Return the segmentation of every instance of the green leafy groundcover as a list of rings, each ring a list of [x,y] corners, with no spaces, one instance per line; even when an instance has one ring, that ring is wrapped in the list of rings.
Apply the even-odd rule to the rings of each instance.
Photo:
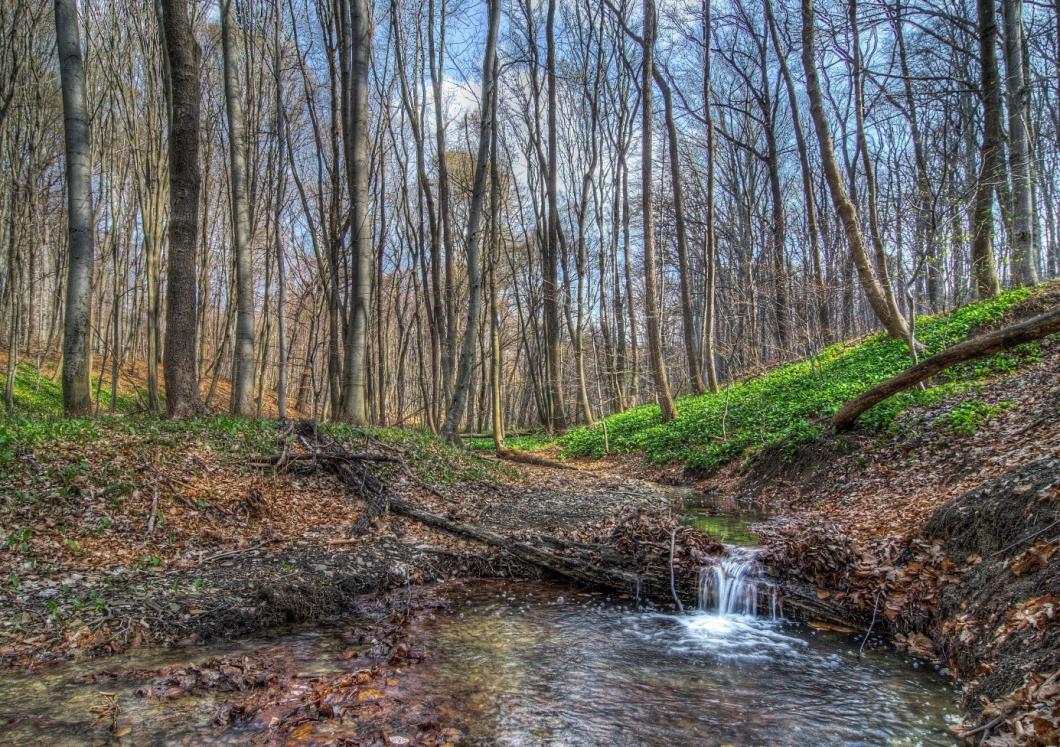
[[[678,398],[678,418],[662,424],[658,405],[643,405],[599,421],[594,426],[575,429],[558,440],[566,456],[601,456],[606,453],[640,451],[656,463],[680,462],[694,468],[711,469],[760,449],[782,443],[792,448],[819,435],[820,421],[837,411],[841,405],[858,394],[908,367],[912,363],[904,342],[878,334],[857,342],[835,344],[812,358],[789,364],[759,377],[732,384],[717,393]],[[862,415],[861,424],[874,429],[892,428],[896,415],[910,405],[935,403],[948,394],[969,389],[986,377],[1011,370],[1037,354],[1037,345],[1031,344],[992,357],[957,366],[939,376],[934,385],[925,390],[913,390],[888,399]],[[1032,293],[1028,289],[1014,289],[989,300],[961,307],[946,315],[917,318],[917,336],[931,354],[966,337],[977,326],[997,320],[1009,309]]]

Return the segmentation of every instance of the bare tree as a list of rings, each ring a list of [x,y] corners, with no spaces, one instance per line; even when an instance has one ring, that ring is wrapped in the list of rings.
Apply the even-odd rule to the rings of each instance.
[[[826,118],[817,67],[814,37],[814,15],[813,0],[801,0],[802,30],[802,59],[811,114],[820,148],[822,163],[834,206],[841,220],[849,249],[860,279],[862,287],[876,316],[890,334],[904,340],[909,338],[909,329],[905,320],[887,300],[887,295],[872,267],[855,207],[849,197],[835,157],[830,129]]]
[[[187,0],[161,0],[162,22],[168,74],[166,78],[170,117],[168,152],[169,156],[170,198],[168,275],[166,305],[166,325],[163,366],[166,388],[166,412],[171,417],[187,417],[201,414],[205,409],[200,399],[197,360],[197,246],[199,235],[200,170],[199,163],[200,108],[199,47],[193,35],[187,11]]]
[[[247,416],[254,414],[253,392],[256,360],[254,348],[254,307],[253,262],[250,244],[251,232],[247,191],[246,137],[242,96],[243,87],[240,83],[238,62],[237,23],[234,9],[236,0],[223,0],[221,22],[225,99],[228,124],[230,174],[229,172],[236,299],[237,308],[231,406],[233,414]]]
[[[485,200],[487,168],[490,157],[491,142],[495,135],[494,107],[492,101],[495,94],[495,69],[496,47],[500,18],[500,0],[488,0],[488,31],[483,55],[479,139],[473,174],[472,194],[465,237],[466,244],[469,297],[467,320],[459,358],[454,392],[442,430],[443,436],[453,443],[459,443],[457,428],[465,407],[470,388],[475,339],[481,308],[482,283],[480,254],[483,205]]]
[[[993,238],[994,226],[993,201],[999,182],[1005,178],[1002,145],[1001,95],[996,52],[997,24],[994,0],[977,0],[979,46],[980,50],[980,94],[983,100],[984,126],[980,152],[980,167],[974,203],[972,253],[972,271],[981,299],[996,295],[1000,289],[993,252]]]
[[[63,365],[62,376],[64,413],[68,416],[74,417],[90,415],[92,407],[89,381],[91,362],[89,328],[91,311],[94,229],[92,205],[90,129],[76,0],[55,0],[54,11],[62,93],[66,156],[66,177],[68,216],[69,256],[67,270],[63,346]]]
[[[346,5],[343,25],[348,35],[348,56],[342,63],[348,66],[348,105],[345,124],[347,170],[350,196],[350,226],[353,238],[351,250],[351,286],[348,302],[348,334],[345,348],[341,413],[343,419],[354,424],[366,424],[368,417],[366,384],[367,377],[368,307],[370,294],[372,252],[371,217],[368,210],[369,190],[368,90],[372,36],[367,0],[342,0]]]
[[[653,122],[652,100],[653,78],[653,61],[655,37],[655,8],[653,0],[643,0],[644,27],[642,48],[643,58],[641,76],[641,178],[645,282],[644,303],[649,349],[662,421],[666,422],[676,417],[677,411],[671,394],[662,345],[662,339],[656,293],[657,284],[652,186]]]
[[[1021,285],[1032,285],[1038,282],[1033,236],[1035,220],[1032,192],[1029,120],[1030,114],[1030,91],[1024,71],[1023,28],[1023,0],[1003,0],[1002,4],[1005,29],[1004,39],[1008,124],[1009,159],[1011,166],[1012,186],[1011,190],[1012,208],[1010,247],[1013,281]]]

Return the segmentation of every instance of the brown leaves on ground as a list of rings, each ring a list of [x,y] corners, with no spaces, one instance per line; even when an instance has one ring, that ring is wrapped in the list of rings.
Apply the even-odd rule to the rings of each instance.
[[[1031,673],[1026,676],[1022,685],[1003,697],[984,703],[982,713],[989,721],[981,727],[970,727],[964,724],[951,727],[955,733],[967,740],[991,747],[1045,747],[1060,743],[1060,669],[1049,674]],[[983,734],[989,735],[992,730],[1003,725],[1007,729],[982,739]]]
[[[955,563],[943,555],[940,543],[891,535],[870,541],[860,541],[845,534],[836,522],[794,520],[766,527],[762,532],[767,542],[767,553],[764,560],[775,575],[803,579],[821,588],[824,593],[823,599],[831,599],[838,607],[859,617],[872,612],[879,603],[878,613],[900,630],[911,631],[921,630],[937,609],[938,593],[942,585],[959,581],[959,570]]]
[[[161,671],[151,683],[136,692],[142,697],[164,699],[176,698],[198,691],[238,692],[275,685],[279,679],[276,663],[268,661],[252,661],[247,657],[237,659],[218,657],[197,665]]]
[[[591,541],[604,545],[624,556],[643,560],[650,565],[652,561],[669,564],[672,546],[674,565],[700,568],[712,558],[724,553],[723,545],[700,530],[679,524],[675,518],[665,513],[629,510],[603,521],[589,531]]]
[[[1040,540],[1017,556],[1009,561],[1007,565],[1014,576],[1020,576],[1037,567],[1046,565],[1060,547],[1060,540],[1054,539],[1050,541]]]

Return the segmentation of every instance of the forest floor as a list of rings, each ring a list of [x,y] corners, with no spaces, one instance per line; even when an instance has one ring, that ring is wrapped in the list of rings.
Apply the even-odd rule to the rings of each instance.
[[[358,595],[454,577],[534,575],[538,572],[496,551],[392,514],[383,515],[363,537],[350,534],[365,505],[329,475],[275,474],[252,463],[278,449],[275,423],[205,420],[182,424],[98,420],[90,431],[47,435],[29,447],[19,447],[0,468],[0,662],[23,667],[66,657],[112,653],[129,647],[243,635],[279,625],[342,615],[355,607]],[[573,537],[631,508],[665,512],[672,501],[664,487],[607,472],[513,467],[445,446],[425,435],[401,431],[337,431],[347,443],[402,456],[409,469],[383,464],[380,474],[396,494],[427,510],[517,538],[529,533]]]
[[[1050,338],[1012,363],[977,372],[974,383],[908,402],[881,426],[838,437],[796,429],[798,438],[770,442],[719,465],[673,461],[662,465],[644,450],[573,459],[574,470],[515,464],[445,446],[420,432],[327,427],[324,432],[354,448],[399,456],[401,463],[379,465],[379,474],[399,497],[434,513],[518,539],[536,533],[581,540],[630,510],[669,515],[674,509],[674,483],[723,503],[756,506],[776,517],[760,528],[769,573],[788,583],[805,585],[821,605],[862,629],[878,616],[875,628],[915,655],[936,661],[963,682],[969,721],[963,728],[988,744],[1046,744],[1060,735],[1060,373],[1060,340]],[[255,682],[254,718],[279,714],[289,733],[327,714],[327,698],[359,702],[364,693],[386,692],[396,663],[409,660],[408,621],[433,604],[428,582],[461,577],[537,577],[539,571],[483,545],[457,538],[394,514],[385,514],[361,537],[350,532],[365,505],[329,475],[277,472],[257,462],[281,449],[276,422],[215,418],[179,423],[128,416],[77,421],[17,416],[0,421],[0,661],[5,669],[35,668],[62,659],[109,654],[131,648],[250,635],[279,627],[348,617],[354,609],[381,609],[377,629],[362,632],[384,649],[380,663],[345,679],[282,693],[271,676],[225,660],[200,669],[159,674],[160,688]],[[1036,312],[1060,299],[1060,285],[1033,296],[1015,299],[988,321],[995,326]],[[443,744],[453,737],[439,725],[418,740]],[[385,593],[396,588],[407,590],[399,610]],[[404,708],[397,698],[380,708]]]

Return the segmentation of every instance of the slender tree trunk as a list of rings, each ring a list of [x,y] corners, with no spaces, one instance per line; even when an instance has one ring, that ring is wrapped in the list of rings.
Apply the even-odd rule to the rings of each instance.
[[[442,247],[444,258],[444,305],[436,311],[445,313],[440,321],[442,349],[441,363],[443,379],[439,387],[441,400],[451,391],[456,362],[456,339],[455,258],[456,245],[452,233],[452,218],[450,208],[450,189],[447,156],[445,117],[445,108],[442,96],[443,76],[442,64],[445,58],[446,38],[446,1],[442,0],[438,12],[438,39],[435,43],[434,21],[435,9],[434,0],[430,0],[428,11],[428,59],[432,86],[438,177],[438,217],[442,233]],[[440,295],[442,279],[436,276]]]
[[[995,264],[993,245],[994,220],[993,203],[999,180],[1005,179],[1002,146],[1001,98],[996,49],[997,27],[994,0],[977,0],[978,26],[981,76],[980,89],[984,110],[984,131],[980,151],[980,167],[973,211],[972,270],[980,298],[988,298],[1001,291]]]
[[[503,366],[503,352],[501,342],[497,290],[497,266],[500,255],[500,181],[497,157],[497,133],[499,126],[497,119],[497,95],[492,95],[491,100],[492,105],[491,114],[493,121],[490,146],[490,233],[489,287],[490,338],[491,418],[493,440],[496,448],[501,450],[504,446],[504,421],[502,372]]]
[[[703,0],[704,66],[703,89],[707,155],[706,220],[704,243],[706,270],[704,300],[704,330],[703,355],[705,360],[709,387],[712,392],[719,392],[719,386],[715,356],[715,303],[716,279],[715,186],[715,138],[711,87],[712,0]]]
[[[470,296],[467,320],[458,363],[454,395],[450,403],[442,430],[443,437],[455,444],[460,442],[457,430],[470,390],[475,338],[479,323],[482,290],[480,254],[482,213],[485,198],[487,169],[492,140],[497,136],[492,101],[495,91],[495,51],[500,19],[500,0],[488,0],[489,23],[482,67],[482,85],[479,140],[474,170],[471,201],[469,208],[466,237],[468,282]]]
[[[162,0],[162,25],[168,72],[170,124],[168,151],[169,156],[170,200],[168,272],[166,308],[166,324],[163,368],[165,379],[167,416],[181,418],[201,414],[205,409],[200,399],[197,362],[197,252],[200,186],[199,149],[200,106],[199,51],[187,13],[187,0]]]
[[[868,215],[869,233],[876,260],[876,271],[890,317],[897,323],[907,328],[906,322],[899,308],[891,282],[888,261],[883,241],[878,212],[878,192],[874,166],[871,156],[865,131],[864,114],[863,70],[857,12],[857,0],[848,0],[849,20],[852,35],[853,55],[852,77],[854,84],[854,104],[857,147],[860,154],[866,183],[866,211]]]
[[[807,220],[807,232],[810,243],[810,256],[815,286],[813,294],[816,307],[819,332],[824,342],[830,342],[832,338],[826,295],[816,201],[813,188],[807,146],[799,115],[798,100],[792,76],[786,59],[791,50],[782,49],[776,22],[772,8],[772,0],[767,0],[764,4],[770,33],[778,61],[779,69],[785,85],[800,165],[800,174]]]
[[[370,299],[372,244],[368,200],[369,192],[368,85],[371,51],[371,30],[367,0],[350,0],[350,84],[348,126],[349,138],[348,165],[351,203],[350,222],[353,238],[351,264],[351,290],[348,305],[348,333],[344,361],[342,404],[342,420],[358,425],[367,423],[367,376],[368,306]]]
[[[659,73],[655,77],[664,99],[664,115],[668,138],[668,152],[675,221],[682,328],[689,371],[689,379],[693,393],[700,394],[706,390],[700,369],[700,358],[699,341],[695,331],[695,322],[692,302],[688,261],[688,243],[684,212],[684,202],[679,163],[678,132],[674,121],[672,95],[669,86]]]
[[[562,379],[562,362],[560,346],[560,319],[558,265],[560,240],[560,230],[558,203],[558,159],[557,98],[554,27],[557,0],[548,0],[546,27],[547,122],[548,158],[546,184],[548,206],[547,215],[547,230],[544,275],[544,303],[547,365],[551,398],[551,428],[556,431],[563,431],[567,426]]]
[[[1004,40],[1008,121],[1009,160],[1011,165],[1012,185],[1011,193],[1012,203],[1011,233],[1009,237],[1013,282],[1019,285],[1035,285],[1038,281],[1033,237],[1035,224],[1031,170],[1031,141],[1028,117],[1030,92],[1024,73],[1023,30],[1023,0],[1002,0],[1005,29]]]
[[[63,347],[62,381],[64,413],[69,417],[90,416],[92,408],[89,378],[91,351],[89,332],[94,244],[94,233],[91,188],[91,157],[89,120],[76,0],[55,0],[54,12],[62,94],[66,156],[66,173],[68,213],[68,246],[69,258],[67,268]]]
[[[644,30],[642,49],[643,55],[641,82],[642,114],[641,131],[641,179],[644,252],[645,298],[644,302],[649,350],[660,408],[662,421],[666,422],[676,417],[677,411],[671,394],[662,347],[662,339],[656,293],[657,286],[652,185],[652,151],[653,114],[652,110],[653,62],[655,31],[655,11],[654,0],[643,0]]]
[[[225,97],[228,122],[231,206],[237,307],[231,409],[235,415],[252,416],[254,412],[253,392],[255,376],[254,327],[254,295],[249,210],[247,191],[246,139],[241,85],[238,68],[238,48],[236,36],[235,0],[222,0],[221,24]]]
[[[287,418],[287,400],[288,354],[286,320],[286,303],[287,281],[281,234],[281,222],[286,183],[287,170],[280,164],[280,183],[275,194],[275,253],[277,268],[277,313],[278,363],[276,391],[277,397],[277,414],[280,419]],[[275,116],[278,146],[282,150],[287,141],[287,124],[284,106],[280,43],[280,4],[274,8],[273,47],[273,67],[275,91]],[[282,164],[282,156],[278,156],[278,162]]]
[[[855,208],[849,197],[835,157],[829,125],[825,114],[815,54],[813,0],[801,0],[802,30],[803,47],[802,59],[811,114],[820,148],[822,163],[834,206],[841,220],[853,262],[857,270],[863,289],[876,316],[889,334],[904,340],[908,340],[908,327],[903,317],[895,314],[871,264]]]

